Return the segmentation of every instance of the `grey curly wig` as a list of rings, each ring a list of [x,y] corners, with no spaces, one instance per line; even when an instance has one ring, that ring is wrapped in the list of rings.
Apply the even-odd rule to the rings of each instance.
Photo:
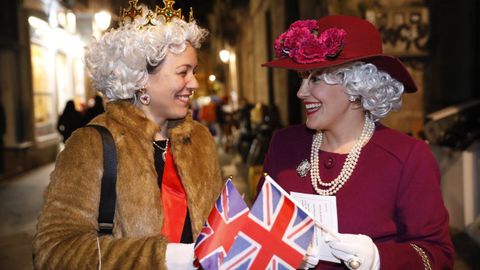
[[[397,80],[391,77],[388,73],[378,70],[376,66],[370,63],[360,62],[353,62],[337,68],[328,70],[321,75],[326,83],[343,85],[346,89],[346,93],[351,101],[356,100],[360,102],[365,110],[368,111],[374,121],[377,121],[387,116],[390,111],[399,111],[403,103],[401,97],[404,90],[404,85]]]
[[[165,58],[168,52],[178,54],[186,50],[187,42],[195,48],[200,48],[201,43],[208,34],[206,30],[200,27],[194,22],[186,22],[180,19],[173,19],[172,22],[140,28],[134,22],[121,26],[106,33],[97,41],[92,42],[86,49],[85,58],[86,65],[93,82],[93,86],[106,97],[108,101],[134,98],[136,91],[144,87],[148,76],[147,65],[158,66]]]

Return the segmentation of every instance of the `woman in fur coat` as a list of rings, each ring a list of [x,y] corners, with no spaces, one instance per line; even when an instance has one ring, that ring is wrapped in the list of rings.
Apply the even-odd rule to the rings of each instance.
[[[193,269],[194,254],[193,245],[223,185],[214,142],[208,130],[192,119],[189,113],[189,98],[198,85],[195,75],[197,64],[196,50],[207,33],[192,20],[188,22],[175,16],[167,17],[174,12],[156,13],[143,6],[137,6],[137,1],[129,1],[130,6],[122,12],[119,29],[112,30],[88,47],[85,58],[94,85],[107,101],[105,112],[89,123],[106,127],[113,136],[117,153],[116,201],[113,232],[106,235],[98,235],[98,220],[101,181],[104,170],[102,140],[100,133],[92,127],[85,127],[74,132],[59,155],[45,197],[45,204],[38,223],[33,245],[35,268],[43,269]]]

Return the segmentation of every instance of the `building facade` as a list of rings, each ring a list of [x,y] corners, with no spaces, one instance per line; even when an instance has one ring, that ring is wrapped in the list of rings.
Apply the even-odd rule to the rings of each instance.
[[[4,147],[2,151],[4,166],[0,176],[6,177],[55,160],[61,141],[57,128],[57,121],[68,100],[74,100],[77,110],[83,110],[94,93],[89,86],[83,61],[83,48],[94,34],[92,9],[89,9],[88,1],[25,0],[23,1],[8,1],[3,3],[0,16],[4,26],[0,29],[0,77],[1,99],[5,114],[6,131],[3,135]]]

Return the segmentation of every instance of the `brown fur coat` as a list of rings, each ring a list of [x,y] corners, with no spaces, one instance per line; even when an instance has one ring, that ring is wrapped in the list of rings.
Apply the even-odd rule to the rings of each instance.
[[[166,238],[160,234],[163,221],[161,196],[154,164],[154,150],[151,144],[158,126],[147,119],[141,111],[128,103],[119,101],[107,103],[106,113],[94,119],[92,123],[107,127],[112,134],[116,145],[118,161],[118,168],[116,189],[117,197],[113,236],[99,236],[102,269],[165,269]],[[97,247],[97,221],[101,179],[103,171],[103,154],[101,136],[95,129],[86,127],[77,130],[66,143],[65,148],[59,155],[45,195],[45,204],[38,223],[33,245],[35,257],[34,262],[36,269],[97,269],[99,262],[99,251]],[[214,142],[208,130],[188,116],[184,119],[170,122],[168,132],[171,142],[175,164],[186,191],[194,238],[196,239],[223,185]]]

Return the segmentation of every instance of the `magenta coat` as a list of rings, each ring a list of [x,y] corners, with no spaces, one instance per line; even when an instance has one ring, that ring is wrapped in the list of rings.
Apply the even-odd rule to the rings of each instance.
[[[425,269],[421,257],[410,244],[415,244],[427,252],[433,269],[453,269],[454,251],[448,230],[449,218],[441,196],[439,169],[433,156],[425,143],[381,125],[377,125],[374,135],[363,148],[356,167],[350,178],[337,193],[338,228],[340,233],[363,234],[370,236],[378,248],[380,256],[381,269]],[[303,125],[296,125],[277,131],[272,138],[263,169],[288,192],[298,192],[316,194],[311,184],[309,174],[302,179],[295,170],[302,160],[310,158],[312,139],[314,132]],[[331,180],[338,176],[347,155],[320,151],[319,158],[320,175],[323,180]],[[343,265],[321,261],[315,269],[342,269]],[[263,183],[261,179],[259,188]]]

